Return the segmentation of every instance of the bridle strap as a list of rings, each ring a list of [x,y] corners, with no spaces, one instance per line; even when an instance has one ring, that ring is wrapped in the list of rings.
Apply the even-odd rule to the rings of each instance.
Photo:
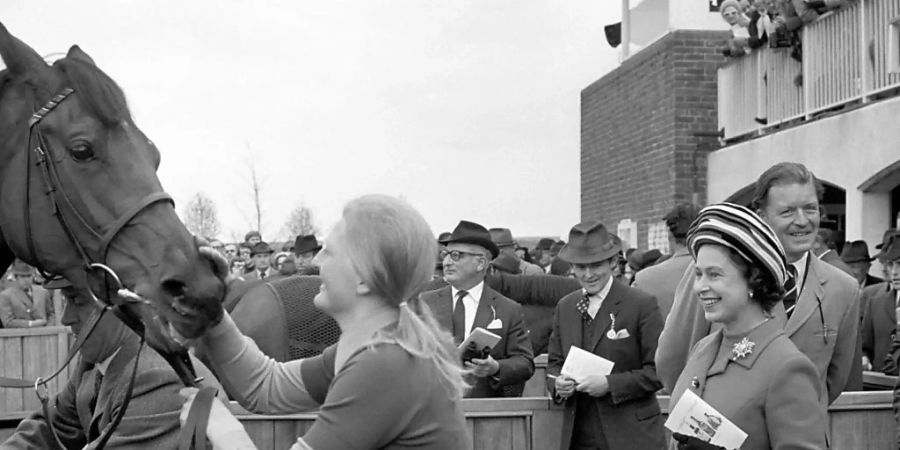
[[[99,254],[105,256],[112,241],[119,232],[132,220],[145,209],[156,203],[165,201],[174,205],[174,201],[170,195],[165,192],[156,192],[145,197],[117,219],[102,237],[99,252]]]

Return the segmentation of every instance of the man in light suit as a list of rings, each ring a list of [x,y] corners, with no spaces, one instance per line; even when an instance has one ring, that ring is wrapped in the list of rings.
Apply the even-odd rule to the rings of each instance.
[[[174,372],[163,358],[151,348],[143,347],[138,356],[139,338],[111,313],[105,313],[83,344],[77,367],[63,390],[49,401],[49,419],[41,410],[20,422],[15,432],[4,442],[0,444],[0,450],[39,449],[59,448],[52,433],[49,421],[65,448],[83,448],[97,441],[108,429],[112,430],[105,449],[176,448],[180,426],[179,417],[184,401],[178,393],[183,386]],[[62,319],[63,325],[71,326],[76,335],[89,331],[88,324],[100,310],[94,302],[75,290],[70,283],[60,279],[47,287],[63,289],[65,307]],[[138,363],[131,399],[120,423],[114,428],[109,427],[121,408],[136,358]],[[204,384],[220,388],[219,384],[203,364],[192,358],[198,376],[204,377]]]
[[[668,314],[675,296],[675,290],[686,269],[691,264],[692,259],[686,245],[686,236],[691,224],[697,216],[700,209],[695,205],[688,203],[681,203],[674,208],[664,217],[669,233],[669,245],[672,252],[671,257],[662,262],[644,269],[636,273],[633,286],[654,296],[659,303],[661,314],[664,320]]]
[[[521,306],[485,285],[484,280],[492,260],[498,256],[499,250],[492,241],[490,233],[482,226],[473,222],[461,221],[448,238],[440,243],[446,246],[442,251],[444,276],[450,286],[422,293],[419,299],[428,305],[441,325],[453,334],[455,340],[460,344],[473,330],[480,327],[500,336],[499,342],[486,354],[464,359],[465,366],[473,372],[473,387],[465,396],[470,398],[516,396],[521,395],[525,382],[532,376],[534,369],[532,348],[525,325]]]
[[[16,260],[13,265],[12,272],[15,278],[15,284],[0,292],[0,323],[7,328],[29,328],[46,326],[48,322],[47,295],[36,295],[33,289],[34,269],[20,260]]]
[[[784,296],[786,300],[772,309],[774,319],[784,324],[786,334],[817,368],[826,390],[822,395],[823,403],[831,404],[846,388],[861,388],[861,351],[858,338],[859,320],[859,290],[857,282],[846,273],[812,255],[811,250],[817,235],[820,220],[819,201],[822,191],[821,185],[806,167],[797,163],[779,163],[764,172],[757,182],[753,206],[762,219],[773,228],[782,244],[794,275],[791,279],[797,293]],[[692,346],[711,331],[710,323],[705,320],[702,307],[693,290],[694,268],[692,264],[686,271],[677,289],[675,300],[660,339],[656,357],[657,369],[661,380],[668,390],[672,389],[686,362]]]
[[[661,449],[665,447],[663,421],[655,392],[662,386],[657,377],[654,362],[657,341],[663,324],[656,298],[615,280],[612,273],[620,248],[599,221],[588,221],[577,224],[571,229],[568,243],[558,256],[570,263],[582,289],[567,295],[557,304],[548,351],[548,386],[556,403],[565,403],[565,412],[560,449],[594,450]],[[612,374],[592,374],[576,379],[560,373],[572,347],[577,347],[613,362]]]

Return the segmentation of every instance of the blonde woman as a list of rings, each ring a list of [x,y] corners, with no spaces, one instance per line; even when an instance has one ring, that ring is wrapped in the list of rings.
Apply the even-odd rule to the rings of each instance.
[[[315,260],[321,271],[322,285],[314,304],[334,318],[343,332],[338,343],[314,358],[279,363],[261,353],[253,342],[241,334],[227,314],[198,343],[215,367],[217,372],[239,392],[239,402],[251,411],[270,414],[293,413],[319,408],[317,420],[292,448],[303,449],[392,449],[396,448],[471,449],[460,401],[465,385],[451,337],[443,332],[426,306],[407,302],[431,279],[437,248],[432,232],[420,214],[402,200],[372,194],[347,203],[341,219],[326,240]],[[252,444],[241,426],[219,402],[214,404],[207,435],[216,449],[252,448]],[[185,416],[194,394],[186,392],[190,397],[184,408]],[[214,261],[224,263],[213,254],[203,249]]]

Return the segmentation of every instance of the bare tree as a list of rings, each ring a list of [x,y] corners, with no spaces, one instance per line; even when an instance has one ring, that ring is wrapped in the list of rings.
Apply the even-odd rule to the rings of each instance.
[[[221,230],[220,223],[218,219],[216,206],[214,201],[202,192],[198,192],[189,200],[184,209],[184,222],[189,231],[198,236],[208,238],[213,238],[217,237]]]
[[[246,208],[235,199],[234,203],[249,228],[256,230],[265,235],[264,224],[264,215],[265,211],[263,207],[264,189],[264,178],[261,178],[257,172],[255,163],[249,159],[245,159],[244,162],[249,171],[250,179],[250,198],[252,207],[249,215]],[[248,152],[250,152],[250,147],[247,143]]]
[[[288,232],[291,240],[297,236],[304,235],[316,234],[318,230],[315,224],[312,210],[304,205],[302,204],[292,210],[286,222],[284,227]]]

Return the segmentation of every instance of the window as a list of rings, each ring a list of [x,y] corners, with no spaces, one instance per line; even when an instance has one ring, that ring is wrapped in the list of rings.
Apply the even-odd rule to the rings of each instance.
[[[889,28],[888,57],[889,71],[893,73],[900,73],[900,18],[896,18],[890,23]]]

